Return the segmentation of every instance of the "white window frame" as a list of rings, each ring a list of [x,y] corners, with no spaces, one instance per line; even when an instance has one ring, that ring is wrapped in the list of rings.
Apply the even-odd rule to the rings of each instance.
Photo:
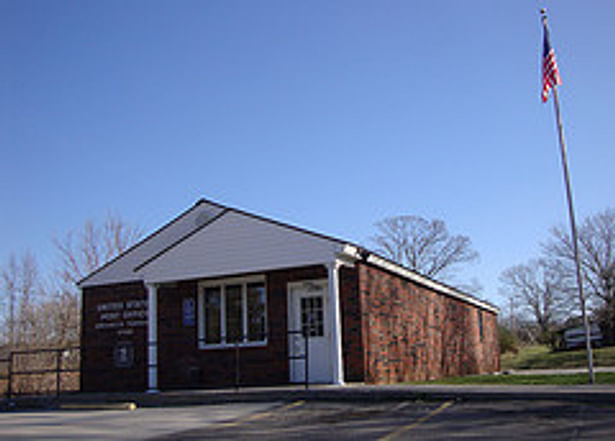
[[[264,275],[257,275],[257,276],[229,278],[203,281],[198,283],[198,345],[199,349],[213,349],[241,347],[258,347],[267,345],[267,330],[268,326],[267,313],[267,289],[266,280]],[[248,324],[247,297],[247,289],[248,285],[254,283],[261,283],[264,285],[265,297],[264,307],[265,327],[265,336],[263,340],[255,341],[246,341]],[[226,338],[226,286],[230,285],[240,285],[242,292],[242,325],[244,333],[244,338],[239,342],[233,342],[229,343],[225,342]],[[206,320],[204,308],[204,290],[211,287],[220,287],[220,343],[205,343]]]

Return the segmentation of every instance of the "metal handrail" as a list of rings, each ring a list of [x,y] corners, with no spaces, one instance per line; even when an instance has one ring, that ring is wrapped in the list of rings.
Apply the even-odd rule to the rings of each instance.
[[[301,330],[287,331],[288,335],[302,335],[304,339],[304,356],[293,356],[289,353],[289,360],[304,360],[304,380],[305,390],[309,389],[309,333],[307,329]]]

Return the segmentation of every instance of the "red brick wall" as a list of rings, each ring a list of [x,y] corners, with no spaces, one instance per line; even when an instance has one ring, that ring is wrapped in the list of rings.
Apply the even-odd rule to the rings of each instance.
[[[359,382],[364,381],[364,374],[363,337],[361,305],[359,301],[358,276],[357,268],[342,267],[339,272],[340,292],[340,304],[342,324],[342,342],[344,373],[344,379],[348,382]]]
[[[346,381],[365,381],[371,383],[391,383],[499,370],[496,315],[483,310],[484,337],[481,341],[478,331],[478,308],[437,293],[379,269],[358,263],[355,268],[341,267],[339,275],[344,371]],[[231,386],[235,384],[235,365],[239,360],[241,385],[287,384],[289,377],[287,328],[287,284],[296,281],[328,278],[324,265],[266,272],[268,344],[262,347],[240,348],[237,361],[235,349],[198,349],[198,311],[193,326],[183,324],[183,300],[191,297],[197,306],[197,281],[188,281],[160,286],[158,290],[158,376],[160,389]],[[145,390],[147,386],[146,351],[147,326],[96,329],[96,324],[112,322],[101,315],[100,305],[135,299],[146,300],[146,290],[142,283],[135,283],[84,289],[83,293],[82,360],[82,391]],[[134,364],[130,367],[115,367],[114,352],[117,344],[128,342],[134,346]]]
[[[118,305],[119,316],[124,315],[124,302],[129,299],[148,299],[143,283],[136,283],[87,288],[83,289],[82,340],[83,353],[81,382],[83,391],[122,391],[145,390],[147,386],[147,355],[146,350],[147,326],[133,328],[129,336],[126,327],[117,328],[96,329],[96,325],[106,321],[101,318],[100,304],[114,303]],[[158,380],[160,389],[200,387],[221,387],[235,385],[236,349],[198,349],[198,311],[193,326],[185,326],[183,322],[183,300],[191,297],[197,305],[197,281],[186,281],[158,286]],[[266,272],[268,344],[262,347],[240,348],[239,355],[240,375],[239,380],[242,385],[288,384],[289,376],[287,330],[287,286],[289,282],[327,278],[327,269],[323,266],[307,267]],[[118,343],[130,342],[134,349],[134,364],[130,367],[115,367],[114,350]]]
[[[362,333],[364,352],[365,381],[371,383],[388,383],[434,379],[444,377],[489,372],[499,370],[499,351],[497,341],[496,315],[483,309],[484,336],[480,339],[478,325],[478,308],[456,299],[440,294],[382,270],[363,264],[358,264],[360,309],[362,318]]]
[[[289,376],[287,332],[287,283],[296,281],[327,278],[327,270],[320,266],[266,272],[268,342],[266,346],[240,348],[238,354],[234,348],[222,349],[198,349],[198,332],[196,322],[194,327],[182,327],[182,302],[185,297],[197,298],[197,282],[184,282],[172,286],[160,287],[158,293],[159,311],[158,334],[159,344],[159,385],[161,389],[197,387],[226,387],[235,385],[235,366],[239,361],[240,372],[239,381],[241,385],[271,385],[288,383]]]
[[[197,281],[187,281],[176,284],[160,286],[157,291],[158,311],[158,374],[159,388],[163,390],[177,385],[186,387],[197,386],[200,380],[198,376],[198,364],[194,353],[197,345],[197,317],[193,326],[185,326],[183,322],[183,302],[185,298],[191,298],[197,305]]]
[[[145,345],[148,328],[141,323],[135,326],[134,321],[141,321],[134,315],[141,313],[143,308],[131,304],[127,305],[125,301],[146,301],[146,291],[142,283],[130,283],[107,286],[84,288],[82,296],[82,328],[81,345],[82,349],[81,366],[81,391],[135,391],[144,390],[146,386],[146,356]],[[132,366],[117,366],[116,353],[119,344],[133,347],[134,353]]]
[[[182,301],[187,297],[197,298],[197,283],[193,281],[159,288],[159,322],[159,384],[161,389],[196,387],[219,387],[235,385],[235,349],[212,349],[198,350],[197,326],[188,328],[182,326]],[[240,348],[239,356],[241,385],[286,384],[289,378],[287,327],[287,283],[307,280],[326,279],[328,275],[324,265],[303,268],[287,269],[266,273],[269,342],[266,347]],[[346,381],[363,381],[362,324],[358,298],[358,274],[356,269],[343,267],[340,271],[340,282],[343,337],[343,353]]]

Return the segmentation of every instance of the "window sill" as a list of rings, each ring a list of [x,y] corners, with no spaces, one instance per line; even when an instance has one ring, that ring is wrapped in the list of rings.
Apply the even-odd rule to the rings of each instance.
[[[224,349],[247,348],[262,347],[266,347],[268,343],[266,339],[265,341],[252,342],[230,343],[224,343],[208,344],[200,342],[198,344],[198,350],[217,350]]]

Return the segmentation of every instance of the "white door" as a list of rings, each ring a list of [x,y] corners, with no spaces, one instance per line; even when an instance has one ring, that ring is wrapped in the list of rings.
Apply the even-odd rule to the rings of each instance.
[[[326,280],[292,283],[288,284],[288,315],[289,331],[295,331],[289,333],[290,381],[296,383],[301,383],[305,381],[305,372],[306,360],[300,358],[305,356],[306,342],[302,334],[307,332],[308,371],[309,383],[329,383],[333,382],[332,373],[330,337],[330,325],[328,317],[328,284]]]

